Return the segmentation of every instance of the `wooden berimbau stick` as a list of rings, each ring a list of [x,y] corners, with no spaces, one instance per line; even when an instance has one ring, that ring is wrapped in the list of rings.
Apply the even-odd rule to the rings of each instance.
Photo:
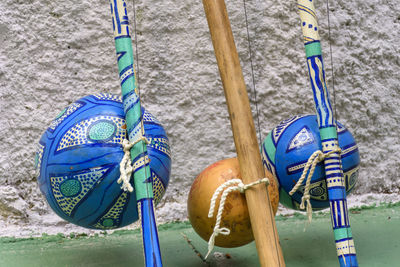
[[[210,31],[211,36],[228,106],[233,134],[243,182],[247,184],[262,178],[265,176],[249,101],[243,75],[230,24],[224,0],[203,0],[204,7]],[[245,191],[251,223],[261,266],[269,266],[273,267],[285,265],[279,241],[273,212],[270,203],[268,193],[264,184],[260,184]]]

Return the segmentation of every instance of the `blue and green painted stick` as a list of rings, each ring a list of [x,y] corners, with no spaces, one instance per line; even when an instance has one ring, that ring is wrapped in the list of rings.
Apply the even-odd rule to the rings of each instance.
[[[317,18],[314,5],[312,0],[297,0],[301,22],[301,26],[303,34],[309,74],[318,118],[322,147],[324,153],[335,150],[339,148],[336,127],[325,79],[325,73],[319,36]],[[345,183],[342,168],[340,153],[334,153],[325,159],[324,163],[326,176],[326,181],[330,206],[332,224],[335,238],[338,258],[341,266],[358,266],[355,249],[350,226],[347,205]]]
[[[130,142],[134,143],[141,139],[144,135],[141,107],[134,66],[133,50],[131,37],[129,33],[129,23],[125,0],[110,0],[110,4],[111,10],[115,41],[116,52],[118,60],[118,65],[122,94],[128,137]],[[140,141],[130,149],[132,164],[135,170],[133,175],[135,188],[136,198],[141,207],[141,213],[142,231],[145,260],[146,267],[162,266],[162,263],[156,224],[154,215],[152,182],[150,172],[147,151],[144,141]]]

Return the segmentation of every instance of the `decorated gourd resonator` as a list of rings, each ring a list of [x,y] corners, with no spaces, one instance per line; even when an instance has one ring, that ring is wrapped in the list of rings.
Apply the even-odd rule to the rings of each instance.
[[[316,115],[308,115],[306,116],[296,116],[282,122],[271,131],[265,139],[263,143],[262,154],[264,164],[269,171],[272,172],[279,182],[279,188],[280,202],[286,207],[298,210],[305,190],[305,181],[293,195],[289,195],[303,173],[307,162],[315,151],[322,150],[319,129]],[[357,145],[353,136],[348,129],[338,122],[336,122],[337,126],[338,138],[346,190],[347,194],[351,192],[357,180],[360,161],[359,151]],[[313,210],[320,210],[329,207],[329,201],[326,181],[325,168],[329,172],[329,163],[324,166],[323,162],[319,162],[316,166],[312,176],[309,191],[311,205]],[[330,179],[329,182],[341,184],[339,180]]]
[[[124,154],[122,144],[127,135],[127,130],[121,96],[109,94],[97,94],[82,98],[70,105],[59,114],[42,136],[39,142],[36,158],[36,169],[38,173],[38,181],[40,189],[52,209],[62,218],[77,225],[93,229],[112,229],[129,225],[138,219],[137,201],[135,195],[120,188],[121,184],[117,182],[120,176],[120,163]],[[147,147],[155,204],[160,201],[168,185],[170,172],[170,150],[167,135],[160,123],[149,113],[142,108],[145,136],[148,142]],[[134,171],[143,168],[144,164],[140,161],[133,166]]]

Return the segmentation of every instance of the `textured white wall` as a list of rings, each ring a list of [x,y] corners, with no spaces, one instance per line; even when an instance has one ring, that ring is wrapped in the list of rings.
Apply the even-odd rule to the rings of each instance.
[[[23,232],[28,233],[39,232],[46,226],[68,227],[50,212],[36,185],[36,179],[32,170],[36,143],[53,118],[70,103],[86,95],[101,92],[120,93],[108,1],[68,0],[2,0],[0,4],[0,99],[1,103],[0,130],[0,228],[5,229],[0,234]],[[173,154],[172,176],[167,193],[158,210],[158,217],[162,221],[186,218],[186,198],[192,182],[200,171],[215,161],[235,155],[231,131],[221,84],[201,1],[184,0],[144,1],[136,1],[141,94],[143,105],[162,122],[169,136]],[[337,118],[355,134],[362,160],[359,182],[354,193],[358,199],[367,198],[397,200],[400,187],[399,174],[400,92],[399,88],[400,66],[400,6],[396,0],[341,1],[330,1],[330,18],[332,61],[329,47],[326,2],[316,2],[328,79],[330,90],[333,95],[331,70],[334,66]],[[247,0],[248,18],[251,41],[262,138],[280,121],[296,114],[305,114],[314,112],[295,1]],[[252,82],[243,6],[242,1],[226,1],[246,81],[250,89]],[[133,23],[133,1],[128,0],[130,18]]]

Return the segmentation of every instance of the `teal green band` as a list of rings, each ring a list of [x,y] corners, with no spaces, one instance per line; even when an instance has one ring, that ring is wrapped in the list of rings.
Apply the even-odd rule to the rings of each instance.
[[[346,227],[348,228],[335,229],[334,232],[335,240],[339,240],[347,238],[352,238],[352,232],[350,227]]]
[[[118,63],[119,67],[123,67],[121,68],[124,69],[124,67],[131,65],[133,62],[133,56],[132,58],[133,52],[132,48],[131,39],[128,37],[123,37],[125,38],[121,38],[115,39],[115,43],[116,49],[117,54],[121,52],[124,52],[123,57],[119,58]]]
[[[321,47],[320,42],[312,42],[314,43],[306,44],[305,47],[306,57],[308,58],[314,56],[318,56],[322,55]]]
[[[268,149],[266,149],[268,156],[272,161],[275,166],[275,159],[276,149],[274,143],[273,145],[272,136],[273,135],[269,134],[266,139],[264,145],[266,147],[268,147]]]
[[[327,127],[329,128],[324,128],[320,129],[320,135],[322,140],[333,139],[337,139],[337,132],[336,127]]]

